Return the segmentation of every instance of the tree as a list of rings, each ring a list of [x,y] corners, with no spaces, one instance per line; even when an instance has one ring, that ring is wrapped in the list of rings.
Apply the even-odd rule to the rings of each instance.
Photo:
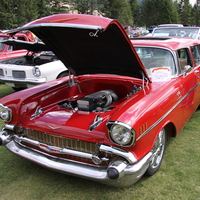
[[[97,6],[101,4],[101,1],[98,2],[97,0],[74,0],[69,2],[69,3],[73,5],[73,9],[78,11],[78,13],[83,14],[94,14],[92,13],[96,10],[101,11],[99,10],[100,6]]]
[[[19,1],[11,0],[1,0],[0,3],[0,28],[3,29],[8,29],[15,28],[24,24],[39,17],[38,12],[38,8],[36,4],[37,2],[37,0],[17,0]]]
[[[138,0],[130,0],[131,12],[132,12],[133,20],[134,24],[138,26],[140,26],[140,7],[138,3]]]
[[[38,2],[37,0],[38,13],[39,17],[42,17],[47,16],[51,14],[51,9],[49,5],[50,5],[50,1],[52,0],[39,0]]]
[[[23,0],[19,0],[15,1],[15,0],[13,1],[16,2],[15,11],[15,15],[16,19],[15,20],[17,25],[20,26],[26,23],[36,19],[39,17],[38,10],[39,10],[37,6],[37,0],[27,0],[29,1]]]
[[[63,0],[55,0],[51,1],[47,0],[48,3],[49,1],[49,9],[51,14],[67,13],[68,12],[68,8],[64,5],[69,1]]]
[[[103,12],[105,16],[111,18],[116,19],[122,23],[122,24],[126,24],[133,25],[133,16],[131,10],[131,6],[129,0],[105,0],[103,6]]]
[[[192,13],[193,13],[192,17],[191,21],[192,19],[191,24],[192,25],[200,26],[200,10],[198,6],[197,5],[196,3],[192,9]]]
[[[14,28],[17,24],[14,22],[15,10],[16,9],[14,5],[13,7],[14,2],[9,0],[1,0],[0,3],[0,29],[9,29],[9,28],[14,26]]]
[[[181,0],[179,4],[179,14],[181,23],[185,25],[191,25],[192,23],[192,7],[190,3],[189,4],[189,0]]]
[[[143,17],[145,20],[146,26],[148,27],[152,25],[156,25],[166,23],[179,23],[179,19],[177,10],[173,1],[171,0],[147,0],[142,2],[142,13]]]

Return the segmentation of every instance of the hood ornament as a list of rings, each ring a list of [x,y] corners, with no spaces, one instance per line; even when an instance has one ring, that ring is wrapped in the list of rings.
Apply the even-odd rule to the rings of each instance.
[[[30,120],[31,120],[40,115],[43,111],[43,109],[39,107],[38,106],[34,114],[32,115],[31,116]]]
[[[91,124],[89,128],[90,133],[92,131],[103,122],[103,118],[98,115],[97,114],[94,120]]]

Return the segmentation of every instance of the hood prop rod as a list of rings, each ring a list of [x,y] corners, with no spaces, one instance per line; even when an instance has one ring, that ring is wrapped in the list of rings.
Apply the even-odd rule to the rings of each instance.
[[[69,71],[69,79],[68,83],[69,87],[72,87],[76,85],[76,83],[74,81],[74,74],[72,74],[70,68]]]

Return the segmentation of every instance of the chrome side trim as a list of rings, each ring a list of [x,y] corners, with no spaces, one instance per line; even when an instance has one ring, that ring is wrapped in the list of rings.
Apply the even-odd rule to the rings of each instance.
[[[193,88],[184,96],[167,112],[158,120],[150,127],[142,134],[135,140],[137,141],[139,140],[147,134],[162,121],[178,106],[193,90],[199,86],[200,86],[200,83],[198,84]]]

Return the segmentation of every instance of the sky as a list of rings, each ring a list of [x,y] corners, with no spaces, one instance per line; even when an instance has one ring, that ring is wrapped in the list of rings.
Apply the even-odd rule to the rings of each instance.
[[[196,2],[196,0],[190,0],[190,4],[193,6]]]

